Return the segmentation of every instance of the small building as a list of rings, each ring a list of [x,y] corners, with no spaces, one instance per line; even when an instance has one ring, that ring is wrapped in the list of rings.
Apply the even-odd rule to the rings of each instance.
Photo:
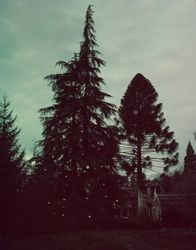
[[[145,185],[146,190],[146,194],[147,200],[146,199],[147,204],[147,208],[148,210],[147,215],[151,217],[153,214],[154,205],[153,205],[157,199],[157,195],[159,194],[163,194],[165,193],[165,189],[163,184],[162,184],[160,180],[156,179],[153,180],[149,182]]]
[[[189,142],[186,153],[184,164],[184,171],[179,176],[178,182],[172,183],[173,187],[172,191],[169,194],[167,188],[160,179],[155,179],[146,183],[144,191],[139,193],[131,187],[122,187],[123,195],[119,203],[118,211],[117,216],[123,219],[130,219],[138,215],[138,206],[143,210],[141,214],[144,214],[151,218],[154,221],[158,222],[163,221],[167,221],[169,225],[170,221],[178,222],[188,219],[196,222],[196,155],[190,142]]]
[[[132,188],[130,187],[121,187],[122,195],[121,199],[118,202],[118,207],[117,211],[116,216],[117,217],[121,219],[129,219],[137,214],[137,198],[136,194]]]
[[[155,194],[152,199],[152,216],[153,220],[158,221],[164,220],[168,224],[172,222],[176,224],[182,223],[181,224],[185,223],[189,221],[196,222],[196,156],[194,152],[193,148],[190,141],[187,147],[186,154],[184,162],[184,170],[177,180],[177,183],[173,183],[173,192],[169,193],[164,192],[164,185],[161,190],[156,190]],[[150,193],[150,189],[148,192]]]

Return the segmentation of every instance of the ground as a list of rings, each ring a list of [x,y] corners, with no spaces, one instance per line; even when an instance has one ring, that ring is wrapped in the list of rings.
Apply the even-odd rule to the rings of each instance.
[[[196,231],[192,230],[172,230],[162,229],[164,230],[150,231],[84,231],[55,234],[25,238],[17,238],[10,240],[6,242],[0,242],[0,249],[3,250],[74,250],[78,249],[83,250],[153,250],[157,249],[162,250],[190,250],[195,249],[196,241]]]

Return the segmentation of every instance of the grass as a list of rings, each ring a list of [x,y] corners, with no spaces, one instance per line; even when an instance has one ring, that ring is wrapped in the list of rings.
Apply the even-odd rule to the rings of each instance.
[[[3,250],[77,250],[75,249],[84,250],[151,250],[155,249],[164,250],[190,250],[195,249],[196,243],[196,232],[192,230],[193,231],[183,230],[157,230],[155,231],[86,231],[70,232],[46,235],[37,237],[21,238],[11,239],[13,240],[3,244],[1,242],[0,249]]]
[[[118,232],[108,232],[86,231],[75,232],[55,234],[48,235],[44,236],[21,239],[20,238],[12,240],[3,246],[0,246],[0,249],[5,250],[63,250],[77,250],[75,249],[84,250],[126,250],[121,241]]]

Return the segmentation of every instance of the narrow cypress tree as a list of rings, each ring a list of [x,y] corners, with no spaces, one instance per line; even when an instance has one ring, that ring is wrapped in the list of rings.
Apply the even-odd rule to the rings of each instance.
[[[16,121],[16,115],[14,118],[11,110],[10,112],[10,104],[5,96],[4,97],[0,104],[0,200],[1,232],[6,234],[10,233],[11,227],[13,225],[14,215],[16,215],[18,194],[19,194],[22,185],[24,174],[23,176],[24,164],[24,151],[22,151],[19,142],[18,144],[20,129],[15,125]]]
[[[137,170],[137,174],[138,190],[141,191],[143,187],[142,178],[142,169],[144,168],[153,167],[153,161],[157,162],[161,160],[165,166],[165,171],[168,171],[169,166],[177,164],[178,160],[178,154],[176,151],[178,145],[173,138],[174,133],[169,131],[169,127],[165,125],[165,120],[164,115],[162,111],[162,104],[156,104],[158,95],[151,83],[142,74],[137,74],[133,79],[127,89],[121,101],[121,105],[119,111],[120,118],[121,118],[123,127],[125,131],[127,139],[131,147],[130,152],[135,163]],[[159,155],[157,156],[161,152],[161,156]],[[156,152],[156,156],[154,154]]]

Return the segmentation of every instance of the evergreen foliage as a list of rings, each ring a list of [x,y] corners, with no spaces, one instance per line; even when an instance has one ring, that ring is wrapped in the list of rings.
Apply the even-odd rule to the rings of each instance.
[[[136,167],[138,183],[139,187],[142,188],[142,168],[152,168],[154,163],[153,162],[158,162],[163,161],[165,172],[172,165],[176,165],[178,161],[178,153],[176,153],[177,147],[178,145],[173,137],[173,132],[169,132],[169,126],[165,126],[165,119],[162,110],[162,104],[157,102],[158,95],[154,88],[148,79],[147,79],[141,74],[137,74],[132,80],[125,93],[121,101],[121,105],[119,110],[119,114],[122,121],[122,124],[126,134],[126,137],[131,147],[131,155]]]
[[[190,141],[189,141],[186,151],[186,157],[190,157],[194,155],[194,150]]]
[[[44,139],[41,143],[43,147],[43,153],[42,164],[38,171],[42,171],[44,177],[51,186],[53,182],[58,196],[58,205],[60,200],[64,202],[59,207],[64,207],[64,211],[69,208],[72,213],[76,214],[83,209],[82,213],[96,217],[98,212],[98,206],[104,206],[111,209],[116,198],[117,181],[119,177],[117,169],[118,145],[118,131],[116,127],[107,125],[106,121],[112,117],[115,113],[115,106],[105,101],[110,95],[103,92],[101,87],[104,83],[103,79],[99,75],[101,66],[105,65],[105,62],[99,58],[100,52],[96,50],[97,45],[95,35],[92,6],[89,6],[87,10],[83,38],[81,45],[80,52],[73,57],[69,62],[60,61],[56,64],[62,68],[63,73],[50,75],[46,77],[54,92],[54,104],[49,107],[41,109],[42,121],[44,129],[43,134]]]
[[[0,218],[1,232],[6,234],[10,232],[14,220],[17,212],[18,198],[23,184],[24,176],[24,152],[21,148],[19,142],[19,138],[20,129],[15,125],[16,121],[16,116],[13,116],[13,111],[10,111],[10,104],[8,101],[6,96],[4,96],[0,104]],[[13,204],[15,205],[13,210]]]

